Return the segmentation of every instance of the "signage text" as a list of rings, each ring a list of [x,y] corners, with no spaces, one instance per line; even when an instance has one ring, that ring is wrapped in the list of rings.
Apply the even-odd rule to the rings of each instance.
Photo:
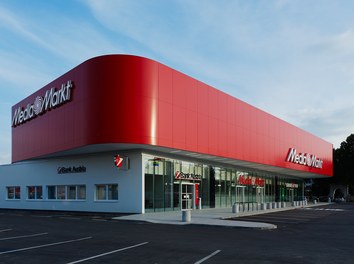
[[[60,174],[78,173],[85,173],[86,171],[86,167],[84,166],[77,166],[79,167],[71,166],[73,167],[69,166],[71,167],[58,167],[57,169],[57,173]]]
[[[238,180],[238,184],[243,185],[257,186],[264,187],[265,183],[265,180],[258,177],[248,177],[241,175]]]
[[[319,159],[316,155],[314,155],[307,153],[297,153],[297,150],[294,148],[290,148],[289,151],[287,158],[287,161],[290,162],[297,164],[321,169],[323,165],[323,160]]]
[[[196,180],[200,181],[202,177],[203,176],[191,173],[185,173],[178,171],[176,171],[175,175],[175,179],[180,180]]]
[[[14,112],[12,118],[12,127],[15,127],[38,116],[43,114],[47,111],[59,106],[71,100],[71,89],[73,88],[73,84],[70,80],[66,83],[62,84],[60,89],[54,88],[54,87],[46,91],[44,97],[40,96],[37,96],[33,104],[29,104],[25,107],[18,107]]]

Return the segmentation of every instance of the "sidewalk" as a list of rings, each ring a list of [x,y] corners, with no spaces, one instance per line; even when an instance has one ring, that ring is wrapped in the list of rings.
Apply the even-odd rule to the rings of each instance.
[[[182,225],[194,224],[201,225],[221,226],[232,227],[254,228],[259,229],[275,229],[278,227],[276,225],[267,223],[259,222],[253,222],[237,220],[229,220],[229,219],[248,215],[252,215],[268,213],[288,210],[292,210],[298,208],[302,208],[299,206],[297,207],[290,207],[255,211],[238,213],[236,214],[232,213],[232,208],[209,209],[195,210],[190,211],[191,215],[191,222],[182,222],[182,211],[157,212],[153,213],[137,214],[118,217],[112,218],[116,220],[121,220],[144,221],[151,223],[163,224]],[[329,204],[327,203],[318,203],[316,204],[309,204],[301,207],[305,207],[319,206]]]

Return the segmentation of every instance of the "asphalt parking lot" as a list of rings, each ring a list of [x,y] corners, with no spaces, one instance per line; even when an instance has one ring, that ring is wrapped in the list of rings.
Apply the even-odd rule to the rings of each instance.
[[[342,204],[332,204],[327,206],[311,207],[303,208],[299,207],[293,210],[290,210],[257,215],[249,216],[245,216],[236,218],[235,220],[251,221],[258,222],[265,222],[277,225],[277,228],[285,229],[294,226],[295,229],[297,225],[308,223],[315,223],[316,221],[320,221],[332,215],[337,215],[349,209],[350,208]]]
[[[182,226],[155,224],[133,221],[120,221],[114,220],[108,215],[87,215],[46,212],[12,211],[0,211],[0,263],[159,263],[352,263],[354,256],[352,248],[354,241],[354,204],[334,204],[329,206],[306,209],[302,209],[245,217],[241,220],[254,221],[265,221],[277,224],[279,229],[271,230],[190,225]]]

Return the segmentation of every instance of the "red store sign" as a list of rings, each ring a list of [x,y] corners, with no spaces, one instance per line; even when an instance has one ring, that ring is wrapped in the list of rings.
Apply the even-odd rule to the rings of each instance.
[[[257,186],[264,187],[265,183],[265,180],[258,177],[246,177],[242,175],[241,175],[238,180],[238,184],[242,185]]]

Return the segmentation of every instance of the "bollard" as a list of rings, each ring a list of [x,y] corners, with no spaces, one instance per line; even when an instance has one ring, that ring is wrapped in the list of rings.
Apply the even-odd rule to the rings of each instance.
[[[232,206],[232,212],[235,213],[239,213],[239,205],[237,203],[233,203],[235,204]]]
[[[315,198],[314,200],[314,204],[317,204],[317,200]]]
[[[182,221],[185,222],[191,222],[191,209],[186,209],[182,210]]]
[[[266,210],[267,208],[267,204],[266,203],[262,203],[261,206],[261,210]]]
[[[241,212],[245,212],[245,204],[241,203],[243,204],[240,204],[240,210]]]
[[[198,209],[201,210],[202,208],[202,202],[200,197],[199,196],[198,203]]]
[[[283,200],[283,202],[281,202],[281,207],[284,208],[286,207],[286,204]]]

